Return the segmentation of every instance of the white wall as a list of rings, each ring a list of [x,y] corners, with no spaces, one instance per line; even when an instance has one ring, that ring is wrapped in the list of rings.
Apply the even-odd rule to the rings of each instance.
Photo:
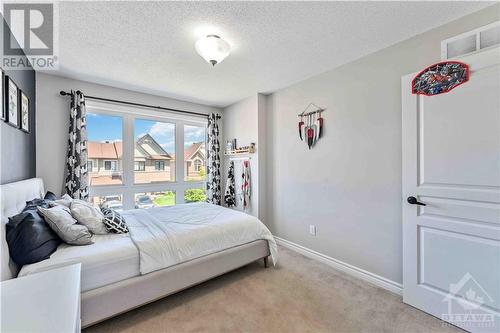
[[[244,157],[250,157],[251,179],[251,188],[252,194],[249,208],[245,211],[250,214],[261,218],[263,217],[264,193],[262,193],[264,186],[263,182],[265,178],[260,170],[264,170],[263,165],[264,158],[261,158],[265,152],[264,144],[261,144],[265,134],[262,132],[265,127],[261,126],[266,104],[264,95],[256,94],[223,109],[223,139],[221,143],[224,151],[226,140],[231,140],[236,137],[238,146],[246,146],[256,142],[256,153],[252,154],[244,155]],[[223,162],[224,168],[222,169],[223,191],[224,193],[227,177],[227,173],[231,157],[223,156]],[[235,160],[235,175],[237,187],[236,189],[238,204],[240,203],[238,196],[239,190],[238,186],[241,175],[241,160]],[[235,208],[242,211],[242,206],[240,205]]]
[[[500,6],[496,5],[373,54],[331,71],[304,81],[268,96],[267,115],[268,136],[267,145],[267,192],[270,199],[266,221],[275,235],[397,282],[402,283],[402,251],[401,136],[401,76],[421,69],[440,60],[440,41],[455,35],[498,20]],[[311,151],[299,140],[297,131],[298,115],[311,101],[328,109],[323,114],[325,121],[325,131],[323,137]],[[308,235],[310,223],[317,226],[317,237]]]
[[[220,112],[220,109],[203,105],[125,90],[87,82],[39,73],[36,74],[36,87],[37,91],[36,98],[37,107],[36,122],[36,176],[44,179],[46,189],[59,194],[63,188],[69,121],[69,107],[70,99],[59,95],[59,91],[79,90],[88,95],[148,104],[157,105],[202,113]]]

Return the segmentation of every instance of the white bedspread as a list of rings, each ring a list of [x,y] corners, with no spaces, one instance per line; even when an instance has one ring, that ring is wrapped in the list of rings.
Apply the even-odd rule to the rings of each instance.
[[[277,246],[273,236],[263,223],[256,218],[247,214],[215,205],[204,203],[194,203],[165,207],[132,210],[123,212],[124,217],[129,228],[131,238],[139,250],[140,258],[140,273],[144,274],[230,248],[261,239],[268,241],[272,262],[276,263]]]

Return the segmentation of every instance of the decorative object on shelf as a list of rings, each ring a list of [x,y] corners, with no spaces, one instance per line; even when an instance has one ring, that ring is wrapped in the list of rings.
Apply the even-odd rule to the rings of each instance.
[[[29,124],[30,118],[29,100],[28,98],[24,92],[20,91],[20,126],[21,130],[26,131],[24,132],[30,133],[30,122]]]
[[[234,149],[229,151],[226,151],[224,155],[229,156],[231,156],[241,154],[250,154],[255,153],[255,148],[256,144],[254,143],[250,143],[250,145],[237,148]]]
[[[305,141],[310,150],[323,135],[324,121],[322,117],[322,112],[327,110],[319,107],[313,103],[310,103],[303,112],[297,115],[300,119],[298,125],[299,135],[300,141]],[[309,111],[312,106],[316,110]]]
[[[195,49],[199,55],[213,66],[223,61],[229,54],[231,49],[230,44],[226,41],[222,39],[217,35],[211,34],[197,41],[195,45]]]
[[[1,85],[0,94],[0,114],[1,120],[6,120],[6,110],[4,98],[5,87],[4,82],[5,82],[5,78],[3,70],[0,68]]]
[[[7,101],[6,105],[7,121],[11,126],[18,128],[19,126],[19,99],[18,88],[17,86],[10,77],[6,76],[6,85],[7,83],[6,92],[6,97]]]
[[[469,66],[464,63],[456,61],[446,61],[444,62],[440,62],[432,65],[419,72],[412,81],[412,93],[427,96],[431,96],[448,92],[469,80]]]
[[[226,140],[225,154],[226,153],[233,151],[233,141],[231,140]]]

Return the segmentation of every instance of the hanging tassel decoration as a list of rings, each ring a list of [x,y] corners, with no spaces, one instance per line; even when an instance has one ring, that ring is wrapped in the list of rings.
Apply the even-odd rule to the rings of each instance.
[[[301,115],[301,119],[298,125],[299,135],[299,136],[302,142],[304,140],[303,136],[302,132],[303,134],[303,130],[304,124],[303,118]]]
[[[324,121],[321,115],[321,111],[319,112],[318,123],[319,131],[318,135],[318,139],[322,137],[323,131],[323,123]]]

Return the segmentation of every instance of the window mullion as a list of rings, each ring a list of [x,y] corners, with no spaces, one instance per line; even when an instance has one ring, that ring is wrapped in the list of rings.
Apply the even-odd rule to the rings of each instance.
[[[123,201],[123,205],[124,209],[130,209],[134,208],[134,190],[133,188],[134,182],[134,117],[129,114],[124,114],[123,139],[123,149],[122,162],[123,180],[124,186]]]
[[[176,121],[175,142],[175,154],[176,158],[175,162],[176,172],[176,183],[180,185],[184,183],[184,122],[180,121]],[[176,192],[176,204],[184,203],[184,192],[185,191],[181,190]]]

